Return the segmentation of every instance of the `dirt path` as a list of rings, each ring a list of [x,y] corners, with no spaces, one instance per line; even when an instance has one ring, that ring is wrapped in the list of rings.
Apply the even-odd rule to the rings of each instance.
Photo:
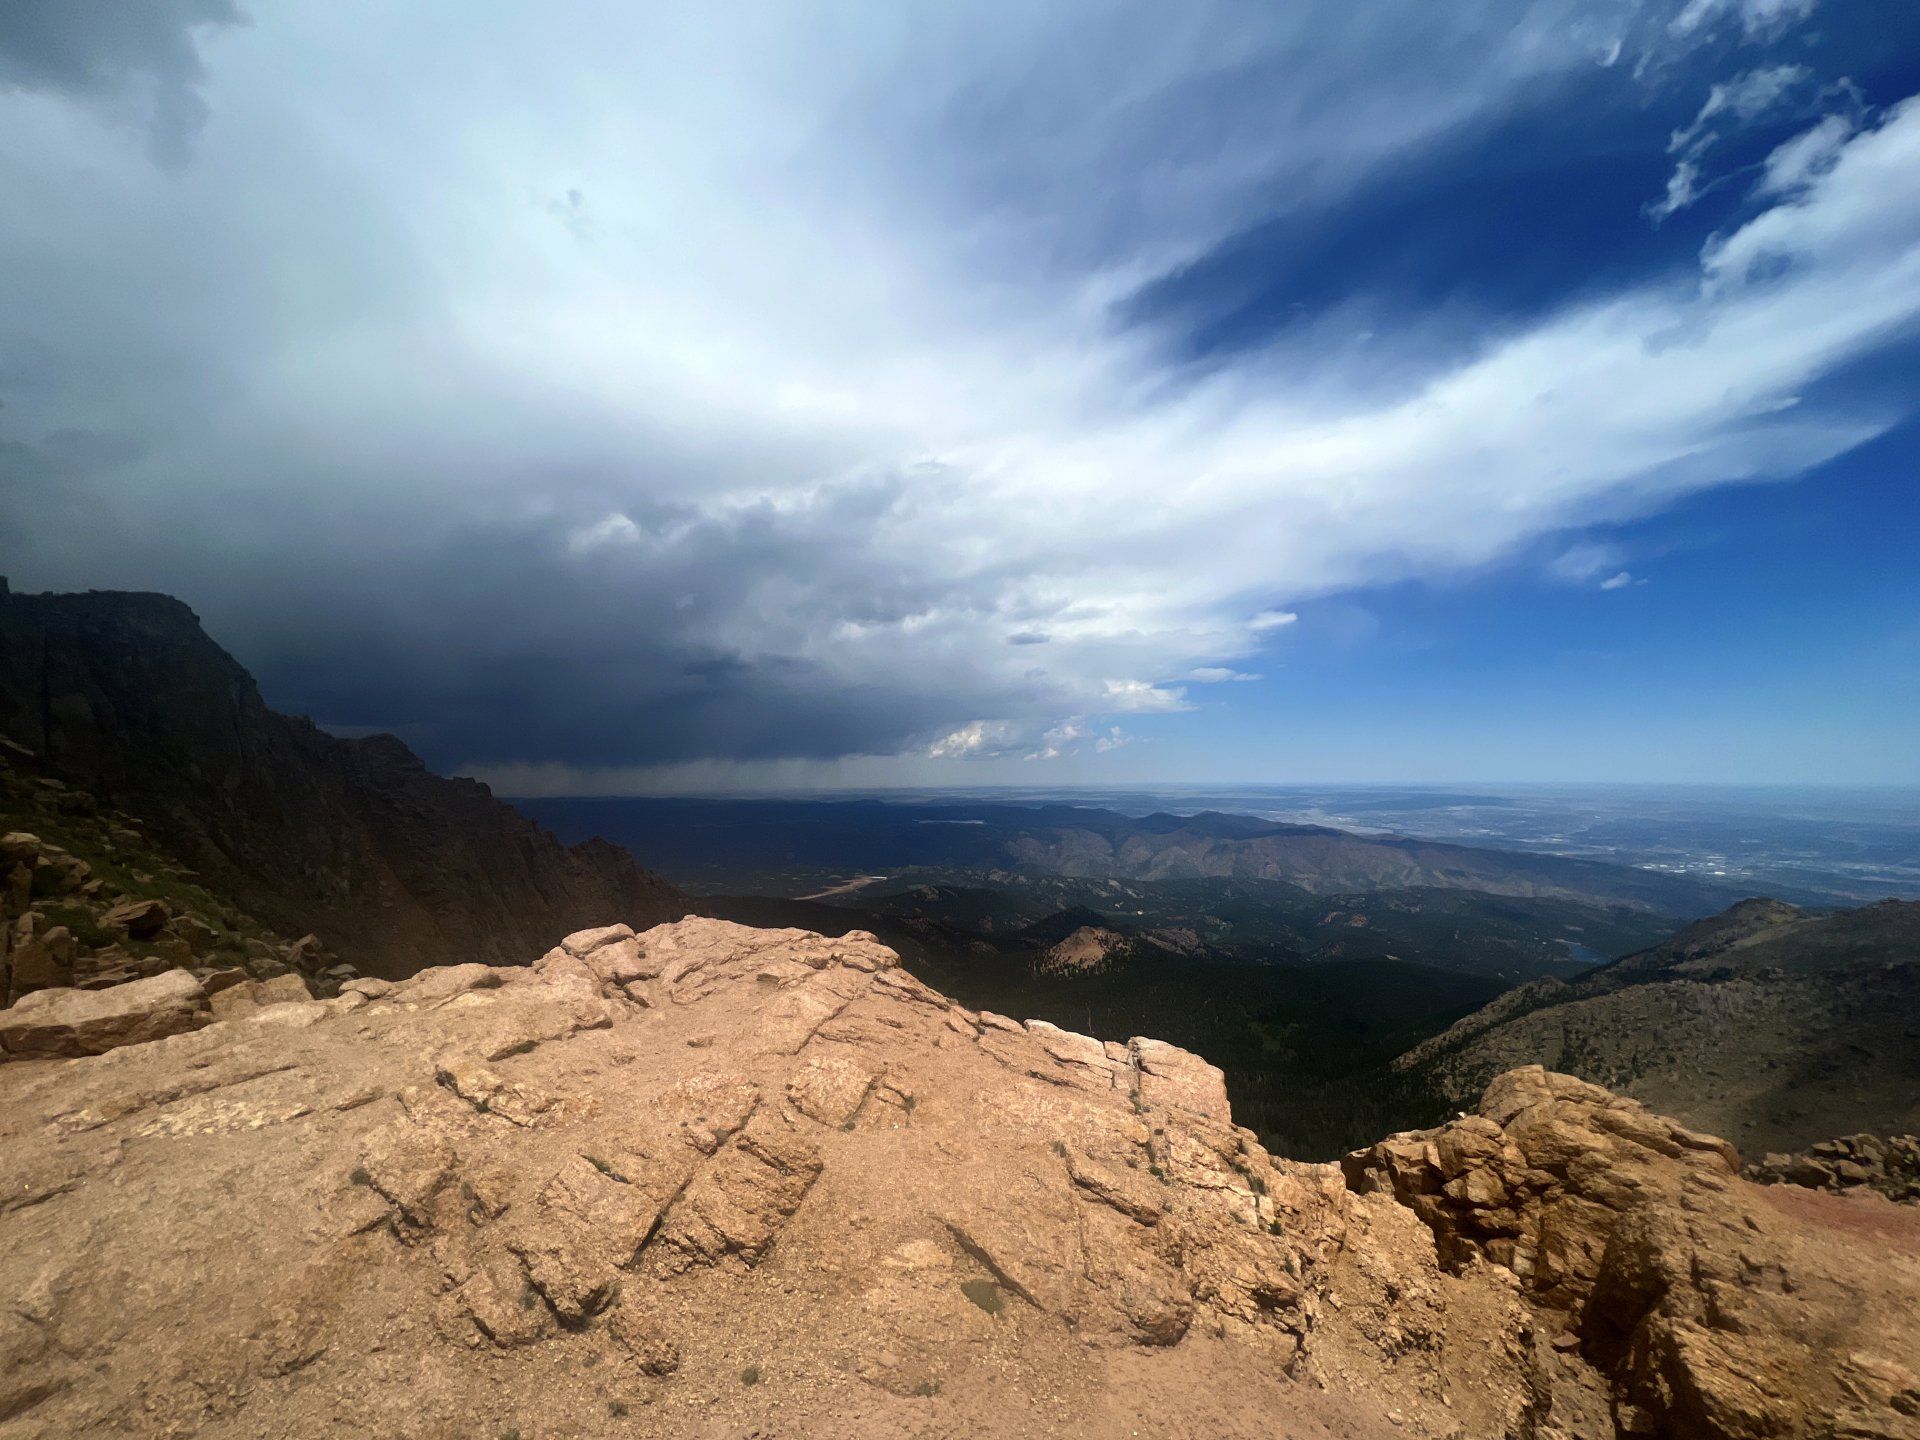
[[[794,898],[807,901],[822,900],[855,892],[869,885],[883,881],[890,877],[884,875],[860,876],[836,886]]]

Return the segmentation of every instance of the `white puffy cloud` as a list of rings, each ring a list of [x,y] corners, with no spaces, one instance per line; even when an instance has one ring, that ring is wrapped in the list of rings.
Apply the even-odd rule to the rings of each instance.
[[[1778,64],[1754,69],[1712,86],[1692,123],[1671,135],[1667,150],[1678,157],[1663,196],[1646,210],[1656,224],[1693,204],[1722,181],[1707,179],[1704,161],[1729,128],[1736,131],[1797,98],[1809,96],[1814,88],[1812,70],[1800,64]]]
[[[592,550],[606,546],[638,543],[642,537],[641,530],[629,516],[616,512],[573,532],[568,539],[569,548],[577,553]]]
[[[1703,193],[1701,166],[1696,159],[1685,158],[1678,161],[1670,174],[1662,197],[1646,206],[1647,215],[1657,224],[1695,203]]]
[[[1130,713],[1161,713],[1185,711],[1195,708],[1186,700],[1185,686],[1163,686],[1140,680],[1107,680],[1104,687],[1103,708],[1111,712]]]
[[[1600,582],[1599,589],[1603,591],[1613,591],[1629,587],[1635,583],[1632,574],[1626,571],[1620,571]]]
[[[1778,146],[1767,158],[1758,193],[1767,196],[1786,196],[1803,188],[1831,168],[1839,160],[1842,149],[1858,127],[1850,116],[1834,114],[1824,117],[1810,129]]]
[[[1806,177],[1794,197],[1767,210],[1736,231],[1711,243],[1703,253],[1704,295],[1710,307],[1741,315],[1764,312],[1796,327],[1796,348],[1832,359],[1867,341],[1913,325],[1920,284],[1920,188],[1909,183],[1920,163],[1920,99],[1911,99],[1892,109],[1877,127],[1861,132],[1831,152],[1824,173]],[[1884,295],[1845,302],[1844,291],[1850,283],[1888,287]],[[1840,306],[1840,311],[1823,321],[1815,308],[1827,302]]]
[[[928,748],[928,756],[935,759],[969,758],[997,754],[1005,750],[1012,737],[1012,727],[1004,722],[976,720],[954,730],[934,741]]]
[[[1680,38],[1692,37],[1730,24],[1737,27],[1744,39],[1755,43],[1776,39],[1811,16],[1820,0],[1689,0],[1669,24],[1670,32]]]
[[[1584,541],[1571,546],[1549,562],[1548,570],[1555,578],[1572,583],[1581,583],[1591,580],[1603,572],[1618,567],[1622,558],[1620,547],[1608,542]]]
[[[1711,86],[1706,99],[1690,125],[1674,133],[1669,142],[1670,153],[1693,149],[1716,119],[1725,115],[1737,122],[1749,122],[1769,112],[1813,78],[1813,73],[1806,65],[1783,63],[1753,69]]]
[[[1072,754],[1075,742],[1088,738],[1090,733],[1083,720],[1076,718],[1062,723],[1048,730],[1042,735],[1036,748],[1025,753],[1022,758],[1026,761],[1044,761],[1058,758],[1064,754]]]

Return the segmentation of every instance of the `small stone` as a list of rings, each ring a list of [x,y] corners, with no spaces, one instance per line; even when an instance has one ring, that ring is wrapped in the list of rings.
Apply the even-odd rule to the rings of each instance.
[[[151,940],[165,928],[173,917],[167,902],[156,898],[121,901],[100,914],[99,922],[102,926],[122,929],[132,938],[138,940]]]

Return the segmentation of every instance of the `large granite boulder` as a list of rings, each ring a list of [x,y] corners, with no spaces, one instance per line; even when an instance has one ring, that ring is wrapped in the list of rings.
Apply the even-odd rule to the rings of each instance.
[[[59,988],[34,991],[0,1014],[0,1055],[13,1059],[96,1055],[124,1046],[138,1044],[199,1028],[212,1018],[203,986],[185,970],[172,970],[159,975],[97,990]]]

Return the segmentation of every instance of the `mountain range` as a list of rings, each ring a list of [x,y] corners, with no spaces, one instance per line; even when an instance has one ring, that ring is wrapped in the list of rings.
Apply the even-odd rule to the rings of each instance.
[[[1743,896],[1725,885],[1607,862],[1374,835],[1211,812],[1137,817],[1085,806],[897,798],[832,800],[544,799],[521,803],[561,834],[606,835],[692,889],[736,891],[746,879],[793,894],[860,874],[926,872],[1018,873],[1088,879],[1149,881],[1221,879],[1278,881],[1315,894],[1426,887],[1522,898],[1557,899],[1687,918],[1715,911]]]
[[[1730,1139],[1746,1150],[1791,1151],[1852,1129],[1891,1134],[1920,1130],[1920,903],[1887,900],[1853,910],[1814,915],[1778,902],[1754,899],[1685,928],[1666,942],[1566,980],[1548,977],[1514,988],[1399,1058],[1396,1069],[1436,1089],[1455,1105],[1469,1104],[1492,1076],[1518,1063],[1539,1063],[1600,1083]]]
[[[749,923],[879,934],[918,974],[967,1002],[1106,1034],[1154,1029],[1223,1063],[1240,1113],[1293,1154],[1330,1157],[1388,1127],[1427,1122],[1468,1104],[1496,1072],[1541,1062],[1617,1087],[1746,1145],[1788,1150],[1858,1126],[1893,1132],[1916,1124],[1910,907],[1879,906],[1828,918],[1756,901],[1662,941],[1684,920],[1727,903],[1718,886],[1629,867],[1206,813],[1133,817],[1085,806],[895,801],[546,801],[525,806],[579,843],[568,846],[475,781],[437,778],[393,736],[345,739],[269,709],[252,680],[178,600],[147,594],[18,595],[0,588],[0,737],[16,748],[15,828],[49,830],[43,877],[90,865],[113,886],[80,908],[80,878],[7,927],[24,983],[104,983],[150,971],[211,925],[204,964],[291,965],[320,986],[322,963],[394,978],[439,961],[512,962],[553,934],[611,914],[642,925],[698,911]],[[156,894],[182,914],[151,939],[96,924],[114,900]],[[588,827],[631,841],[703,895],[684,894]],[[68,815],[82,796],[119,818],[87,830]],[[713,892],[753,880],[784,883],[788,895]],[[42,785],[68,787],[59,807],[18,800]]]

